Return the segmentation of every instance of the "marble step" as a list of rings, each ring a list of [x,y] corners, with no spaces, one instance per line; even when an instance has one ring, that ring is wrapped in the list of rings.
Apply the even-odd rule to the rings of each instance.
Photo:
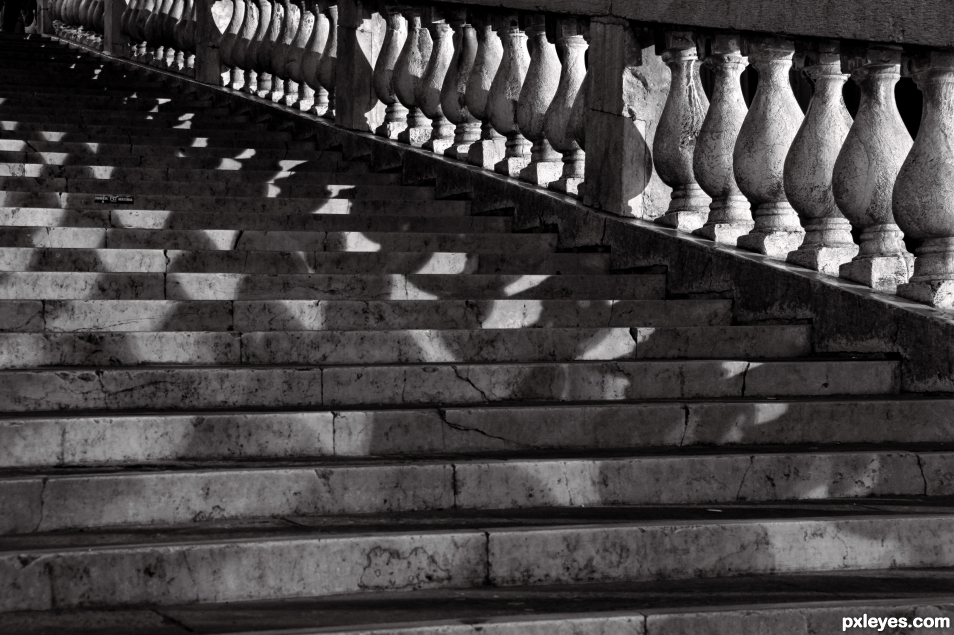
[[[125,167],[118,165],[64,165],[9,163],[0,163],[0,175],[18,177],[65,180],[105,180],[125,183],[127,190],[131,187],[138,189],[146,183],[182,182],[187,183],[206,183],[215,188],[230,188],[240,185],[266,192],[268,184],[275,184],[280,187],[288,185],[349,185],[396,186],[401,185],[401,175],[392,173],[359,174],[336,172],[332,169],[321,171],[303,169],[317,166],[301,163],[300,170],[248,169],[192,169]],[[329,167],[334,168],[339,163],[345,164],[336,153],[329,153]]]
[[[192,96],[173,90],[162,82],[151,81],[121,73],[110,73],[103,70],[97,71],[92,69],[89,77],[76,82],[72,74],[53,71],[46,82],[27,82],[18,77],[9,78],[13,85],[0,86],[0,100],[21,100],[26,101],[36,98],[42,101],[62,94],[64,90],[69,90],[71,100],[77,99],[81,102],[88,97],[92,98],[133,99],[137,100],[162,99],[192,101]]]
[[[166,94],[134,96],[107,94],[70,95],[70,107],[81,110],[120,109],[137,111],[156,109],[163,111],[197,111],[217,106],[212,98],[197,98],[181,95]],[[63,108],[63,92],[51,89],[47,92],[5,96],[0,92],[0,112],[12,112],[19,109],[30,110],[32,106],[40,109],[47,108]]]
[[[240,142],[235,147],[215,146],[191,146],[186,144],[165,146],[148,144],[130,145],[126,143],[115,144],[32,141],[32,142],[4,139],[0,139],[0,151],[5,152],[36,153],[52,152],[57,153],[65,153],[79,159],[86,155],[113,157],[133,156],[148,157],[214,157],[222,159],[240,158],[265,158],[274,160],[289,159],[315,159],[319,153],[315,150],[313,142],[300,141],[267,143],[263,142],[261,148],[247,148],[248,142]]]
[[[295,181],[281,180],[263,184],[243,182],[233,179],[223,181],[205,180],[121,181],[117,175],[109,179],[87,179],[12,177],[0,177],[0,192],[43,193],[38,199],[51,201],[58,196],[61,205],[68,203],[75,207],[85,207],[96,201],[80,194],[133,195],[137,208],[150,209],[158,205],[163,208],[208,210],[208,197],[221,197],[226,203],[243,198],[307,198],[312,199],[335,198],[370,199],[386,201],[430,201],[434,199],[434,188],[423,186],[381,185],[366,183],[349,184],[310,182],[305,175]],[[189,206],[188,201],[180,201],[181,196],[199,200],[197,204]],[[454,202],[450,206],[460,206],[462,202]]]
[[[869,499],[866,505],[795,502],[732,507],[632,507],[568,510],[555,517],[542,516],[538,510],[509,510],[504,518],[500,514],[457,511],[380,516],[308,517],[223,526],[214,523],[188,528],[94,532],[4,537],[0,544],[0,611],[37,610],[259,600],[434,589],[535,586],[694,579],[750,575],[853,572],[893,569],[937,570],[954,565],[954,515],[947,506]]]
[[[137,104],[78,104],[70,109],[73,116],[81,118],[85,117],[116,116],[116,113],[125,113],[131,118],[160,114],[177,119],[192,117],[226,117],[234,114],[229,106],[215,106],[209,100],[187,104],[177,100],[176,102],[151,105],[147,103]],[[11,103],[8,99],[7,103],[0,103],[0,119],[14,119],[22,114],[55,116],[64,112],[62,105],[57,99],[62,100],[62,96],[42,103]]]
[[[205,116],[201,113],[146,113],[118,111],[75,112],[63,110],[41,114],[34,114],[28,111],[18,113],[12,118],[4,118],[0,120],[7,124],[28,129],[38,126],[59,125],[77,126],[81,128],[100,127],[108,130],[126,126],[147,131],[156,128],[161,130],[174,128],[178,126],[197,126],[202,128],[233,129],[237,127],[254,130],[265,129],[265,124],[253,122],[248,115],[238,114],[224,114],[216,116]]]
[[[8,134],[37,135],[40,139],[44,134],[67,140],[74,134],[91,136],[110,135],[138,135],[147,136],[153,134],[161,136],[202,136],[204,132],[214,136],[234,132],[243,134],[268,132],[281,135],[287,133],[276,131],[269,131],[265,124],[251,123],[247,117],[217,118],[213,119],[191,118],[184,120],[151,120],[141,119],[125,122],[113,120],[112,124],[79,121],[67,116],[53,118],[31,117],[24,115],[15,120],[0,120],[0,130]]]
[[[811,354],[811,329],[807,326],[733,326],[725,327],[613,328],[589,329],[584,328],[377,330],[328,330],[313,332],[209,332],[197,331],[45,333],[0,333],[0,369],[80,366],[191,365],[386,364],[532,362],[561,362],[587,360],[705,358],[739,358],[754,359],[803,357]]]
[[[310,301],[281,300],[269,301],[80,300],[0,300],[0,332],[72,332],[95,331],[130,332],[202,331],[286,332],[293,331],[412,329],[522,329],[543,328],[682,327],[727,326],[731,321],[731,302],[724,300],[605,300],[590,302],[571,300],[482,300],[414,300],[368,301],[336,300]]]
[[[284,231],[109,229],[91,228],[0,227],[0,247],[37,248],[120,249],[154,249],[193,251],[267,251],[284,252],[307,251],[344,252],[418,252],[422,254],[436,252],[505,253],[522,248],[529,253],[547,253],[553,251],[558,237],[554,234],[473,233],[476,228],[495,229],[500,227],[469,218],[424,220],[425,226],[411,224],[414,219],[402,219],[404,226],[392,227],[373,216],[365,218],[343,215],[330,215],[314,222],[327,231],[292,230]],[[442,229],[441,225],[468,233],[432,233],[426,229]],[[531,287],[538,282],[529,278],[521,283]],[[509,291],[513,294],[521,292],[518,284]]]
[[[345,514],[379,514],[439,510],[494,510],[651,505],[692,505],[881,497],[954,496],[954,452],[912,452],[900,450],[831,451],[791,447],[769,453],[676,454],[590,458],[509,457],[505,459],[476,459],[355,462],[324,460],[258,466],[245,462],[229,462],[198,468],[173,464],[163,466],[0,473],[0,501],[9,512],[0,517],[0,536],[130,525],[178,525],[196,522]]]
[[[119,129],[109,129],[86,131],[39,131],[7,130],[0,127],[0,139],[27,141],[38,141],[52,143],[96,143],[119,144],[128,143],[136,145],[150,144],[161,145],[171,145],[186,144],[195,146],[208,145],[231,147],[266,147],[282,141],[290,141],[294,139],[289,132],[263,130],[245,130],[235,126],[231,129],[209,130],[186,128],[179,129],[175,128],[151,129],[131,128],[129,132],[123,132]]]
[[[85,609],[4,613],[7,635],[36,635],[47,632],[64,633],[122,632],[126,635],[184,635],[188,633],[264,635],[659,635],[767,633],[802,635],[842,632],[846,620],[873,618],[871,632],[877,632],[881,625],[894,629],[902,618],[911,626],[916,618],[949,619],[954,609],[951,575],[941,571],[873,571],[728,577],[691,580],[565,585],[552,588],[526,587],[479,587],[467,589],[441,589],[277,600],[152,606],[122,609]]]
[[[759,446],[800,446],[816,448],[828,444],[849,444],[868,451],[876,443],[900,452],[905,443],[929,452],[949,447],[952,438],[951,399],[883,399],[864,397],[855,399],[793,400],[787,399],[715,400],[626,404],[449,407],[437,409],[344,410],[322,411],[106,414],[8,415],[0,418],[0,468],[30,468],[138,464],[147,462],[243,460],[293,460],[325,456],[343,459],[382,456],[407,458],[440,455],[512,456],[516,453],[653,451],[662,448],[709,448],[709,452],[759,452]]]
[[[126,156],[106,156],[94,154],[75,155],[63,152],[7,152],[0,150],[0,162],[11,164],[45,163],[49,165],[86,167],[99,166],[110,167],[118,165],[131,168],[145,167],[151,169],[222,171],[235,172],[245,170],[253,171],[272,170],[276,172],[292,171],[301,172],[325,171],[360,173],[369,172],[367,163],[343,161],[340,152],[320,151],[305,153],[296,152],[291,156],[284,156],[278,151],[241,152],[235,157],[226,158],[183,152],[181,156],[158,156],[134,154]]]
[[[337,407],[478,404],[516,402],[615,402],[632,400],[785,397],[823,397],[845,395],[885,395],[899,392],[899,366],[898,362],[812,359],[756,362],[721,360],[616,361],[602,362],[396,365],[307,367],[150,367],[0,371],[0,380],[7,390],[0,392],[0,411],[8,413],[27,412],[113,410],[185,411],[202,409]]]
[[[476,254],[461,252],[440,252],[423,255],[416,253],[394,252],[334,253],[322,252],[227,252],[155,250],[95,249],[41,249],[0,247],[0,272],[112,272],[224,273],[291,274],[323,273],[334,274],[523,274],[533,275],[554,274],[596,274],[609,272],[609,254]],[[496,228],[504,232],[505,226]]]

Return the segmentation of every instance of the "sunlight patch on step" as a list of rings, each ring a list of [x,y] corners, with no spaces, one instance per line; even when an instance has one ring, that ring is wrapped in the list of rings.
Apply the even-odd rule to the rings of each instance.
[[[197,148],[201,148],[208,147],[208,138],[202,137],[198,137],[193,139],[190,147]]]
[[[440,300],[439,296],[421,289],[415,285],[403,275],[395,275],[390,277],[392,281],[391,296],[391,300]]]
[[[602,329],[577,345],[577,360],[608,360],[634,356],[636,348],[636,342],[631,335],[628,328]]]
[[[434,330],[412,330],[407,332],[411,337],[419,349],[419,353],[420,358],[429,362],[456,362],[463,361],[459,354],[452,350],[440,335],[440,331]]]
[[[550,278],[552,276],[546,275],[527,275],[520,277],[506,286],[503,290],[504,295],[510,297],[538,286]]]
[[[420,274],[461,274],[470,273],[475,267],[469,265],[471,260],[466,253],[448,253],[436,252],[431,254],[427,261],[423,263],[415,270],[411,273]]]
[[[337,251],[350,252],[377,252],[381,251],[381,244],[374,241],[369,238],[364,234],[359,232],[341,232],[338,238],[338,247]]]
[[[790,405],[786,403],[755,403],[742,408],[732,421],[727,424],[720,440],[725,443],[743,443],[749,438],[750,428],[767,425],[781,420],[790,409]],[[696,427],[705,426],[705,421],[695,423]],[[756,437],[760,432],[752,432]]]
[[[543,300],[531,300],[517,301],[497,300],[491,302],[488,315],[482,322],[482,327],[486,329],[519,328],[538,323],[543,310]]]
[[[245,159],[254,157],[257,154],[255,149],[248,148],[239,153],[235,158],[238,159]]]

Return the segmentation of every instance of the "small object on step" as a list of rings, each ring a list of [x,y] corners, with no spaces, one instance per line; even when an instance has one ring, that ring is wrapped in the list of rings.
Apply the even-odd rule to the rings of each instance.
[[[122,196],[100,195],[96,195],[94,200],[98,203],[112,203],[129,204],[133,203],[133,196]]]

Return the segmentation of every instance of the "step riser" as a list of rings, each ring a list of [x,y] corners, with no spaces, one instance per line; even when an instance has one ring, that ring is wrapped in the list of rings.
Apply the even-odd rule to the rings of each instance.
[[[120,164],[126,167],[141,167],[153,169],[165,169],[186,170],[190,169],[235,171],[242,170],[258,171],[272,169],[279,171],[322,171],[362,173],[368,171],[368,164],[343,162],[338,153],[295,153],[295,157],[286,157],[281,153],[260,151],[253,155],[243,152],[237,157],[227,157],[203,156],[203,149],[194,151],[190,150],[187,156],[146,156],[138,154],[123,156],[106,156],[94,154],[76,155],[58,151],[50,152],[8,152],[0,150],[0,161],[17,164],[42,163],[59,166],[113,166]]]
[[[37,164],[0,163],[0,175],[20,177],[62,179],[96,179],[122,181],[138,188],[140,183],[188,182],[192,183],[207,182],[214,186],[233,184],[259,184],[255,187],[261,188],[270,183],[304,183],[314,185],[336,184],[341,185],[400,185],[400,175],[390,174],[368,174],[360,175],[313,171],[305,172],[262,170],[193,170],[138,168],[129,168],[113,166],[64,166]]]

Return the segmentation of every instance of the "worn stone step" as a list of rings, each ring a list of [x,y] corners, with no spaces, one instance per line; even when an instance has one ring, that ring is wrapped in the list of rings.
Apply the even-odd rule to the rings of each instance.
[[[160,145],[178,145],[183,144],[195,147],[204,145],[230,147],[269,147],[277,145],[281,141],[293,141],[292,135],[287,132],[263,130],[249,130],[234,125],[232,129],[218,130],[205,130],[194,128],[175,128],[151,129],[131,128],[125,133],[122,128],[66,131],[41,131],[16,129],[8,131],[0,124],[0,139],[68,143],[101,143],[120,144],[127,143],[135,145],[151,144]]]
[[[237,157],[227,158],[207,156],[196,156],[191,153],[187,156],[156,156],[135,155],[123,156],[102,156],[94,154],[74,155],[63,152],[5,152],[0,149],[0,160],[7,163],[21,164],[30,163],[45,163],[51,165],[74,166],[114,166],[118,164],[128,167],[147,167],[153,169],[238,171],[243,170],[257,171],[273,169],[277,172],[292,170],[305,172],[312,171],[340,171],[364,173],[369,169],[367,163],[343,161],[339,152],[317,151],[301,157],[297,152],[295,157],[283,158],[274,153],[242,153]]]
[[[31,119],[22,116],[15,120],[0,120],[0,130],[7,134],[37,135],[37,139],[47,135],[55,137],[51,140],[70,140],[70,136],[76,134],[91,136],[109,135],[172,136],[187,136],[222,135],[232,132],[239,134],[257,134],[265,132],[281,137],[289,133],[268,130],[266,124],[252,123],[246,118],[196,119],[161,121],[143,119],[135,122],[119,123],[114,121],[112,125],[88,123],[69,118],[55,120],[42,118]]]
[[[516,362],[683,358],[794,358],[811,354],[810,326],[735,326],[723,327],[617,328],[587,329],[574,328],[500,329],[362,330],[303,332],[203,332],[199,331],[48,333],[0,333],[0,368],[33,368],[53,366],[93,366],[100,367],[154,364],[217,365],[358,364]]]
[[[233,114],[230,106],[215,106],[208,102],[198,102],[188,105],[178,102],[157,105],[141,104],[124,104],[121,111],[126,113],[132,118],[141,118],[150,115],[163,115],[177,119],[183,119],[191,117],[227,117]],[[14,119],[24,112],[34,115],[55,115],[63,112],[62,104],[58,105],[54,98],[43,103],[24,104],[0,103],[0,119]],[[72,110],[72,114],[78,118],[106,116],[121,110],[115,104],[77,104]]]
[[[0,379],[8,390],[0,393],[0,411],[11,413],[68,410],[174,410],[247,408],[346,407],[379,405],[452,404],[479,404],[503,402],[607,402],[649,399],[739,398],[894,394],[899,391],[898,362],[810,360],[770,361],[763,362],[682,360],[678,361],[626,361],[602,362],[399,365],[304,367],[154,367],[0,371]]]
[[[311,252],[231,252],[119,249],[41,249],[0,247],[0,271],[15,272],[28,271],[213,273],[301,274],[305,273],[358,274],[386,273],[417,274],[596,274],[609,272],[609,254],[476,254],[460,252],[441,252],[430,254],[383,252],[343,253]],[[497,226],[496,230],[505,231],[507,226]],[[492,228],[473,226],[476,230]]]
[[[265,144],[260,148],[248,148],[248,142],[244,141],[234,147],[216,146],[200,146],[192,147],[189,143],[168,146],[147,144],[132,145],[128,144],[86,143],[31,141],[0,139],[0,151],[6,152],[37,153],[51,152],[68,154],[75,160],[85,155],[94,155],[104,157],[123,157],[127,156],[152,158],[169,157],[213,157],[222,159],[241,158],[253,158],[274,160],[291,159],[318,159],[320,153],[315,150],[314,142],[298,141],[279,141],[275,143]]]
[[[239,330],[245,332],[394,329],[567,328],[713,326],[729,325],[731,318],[731,302],[723,300],[605,300],[589,302],[570,300],[426,300],[362,301],[340,300],[306,301],[282,300],[268,301],[78,300],[0,300],[0,332],[69,332],[94,331],[134,332]]]
[[[234,129],[238,127],[249,130],[265,129],[266,125],[252,121],[248,114],[225,114],[206,116],[202,113],[147,113],[120,111],[86,111],[82,112],[60,111],[38,114],[26,111],[1,118],[0,120],[15,127],[23,127],[71,125],[82,127],[97,126],[109,130],[126,126],[147,131],[154,128],[169,129],[181,126],[196,126],[202,128],[225,129]]]
[[[889,451],[881,450],[829,452],[791,448],[775,453],[693,454],[599,458],[534,458],[434,460],[396,463],[385,461],[354,463],[324,461],[257,467],[244,463],[220,463],[207,468],[169,467],[43,472],[32,474],[0,474],[0,500],[11,512],[0,518],[0,535],[133,525],[172,525],[192,522],[341,514],[387,513],[439,510],[592,507],[627,505],[688,505],[748,502],[907,496],[954,496],[954,453]]]
[[[751,515],[707,512],[703,507],[653,513],[639,508],[574,512],[572,525],[567,517],[545,520],[530,512],[522,525],[519,514],[511,511],[508,519],[473,515],[456,520],[445,512],[431,513],[432,522],[409,523],[403,532],[395,533],[395,518],[355,520],[351,523],[316,517],[311,527],[286,523],[201,531],[138,532],[40,537],[7,537],[0,544],[0,611],[275,599],[342,594],[463,588],[674,580],[783,573],[943,568],[953,566],[954,517],[942,506],[906,512],[904,505],[883,505],[876,511],[859,508],[789,503]]]
[[[125,183],[127,193],[132,188],[139,189],[144,183],[159,182],[176,182],[209,183],[216,187],[228,188],[242,183],[264,192],[266,184],[291,185],[401,185],[401,175],[389,173],[356,174],[336,172],[332,170],[318,171],[317,166],[304,163],[297,167],[316,169],[292,171],[288,170],[214,169],[193,169],[125,167],[114,165],[65,165],[0,163],[0,175],[22,177],[50,179],[97,179]],[[337,155],[334,163],[328,162],[333,169],[338,163],[348,165]]]
[[[147,113],[154,112],[174,113],[175,114],[200,113],[205,116],[227,115],[232,113],[228,106],[217,106],[211,99],[155,98],[138,99],[134,98],[100,96],[78,96],[74,105],[71,98],[71,107],[81,113],[122,109],[131,112]],[[0,118],[7,119],[25,110],[34,113],[54,112],[62,109],[62,93],[42,97],[18,98],[0,97]]]
[[[946,399],[879,399],[868,397],[852,400],[767,400],[537,406],[502,406],[426,409],[177,414],[10,416],[0,418],[0,467],[7,468],[245,459],[294,459],[319,456],[356,457],[383,456],[418,457],[445,454],[493,455],[548,451],[589,452],[649,450],[655,448],[706,447],[739,453],[739,446],[801,445],[811,447],[827,444],[881,444],[894,449],[908,443],[932,451],[950,442],[953,425],[948,415],[953,403]]]

